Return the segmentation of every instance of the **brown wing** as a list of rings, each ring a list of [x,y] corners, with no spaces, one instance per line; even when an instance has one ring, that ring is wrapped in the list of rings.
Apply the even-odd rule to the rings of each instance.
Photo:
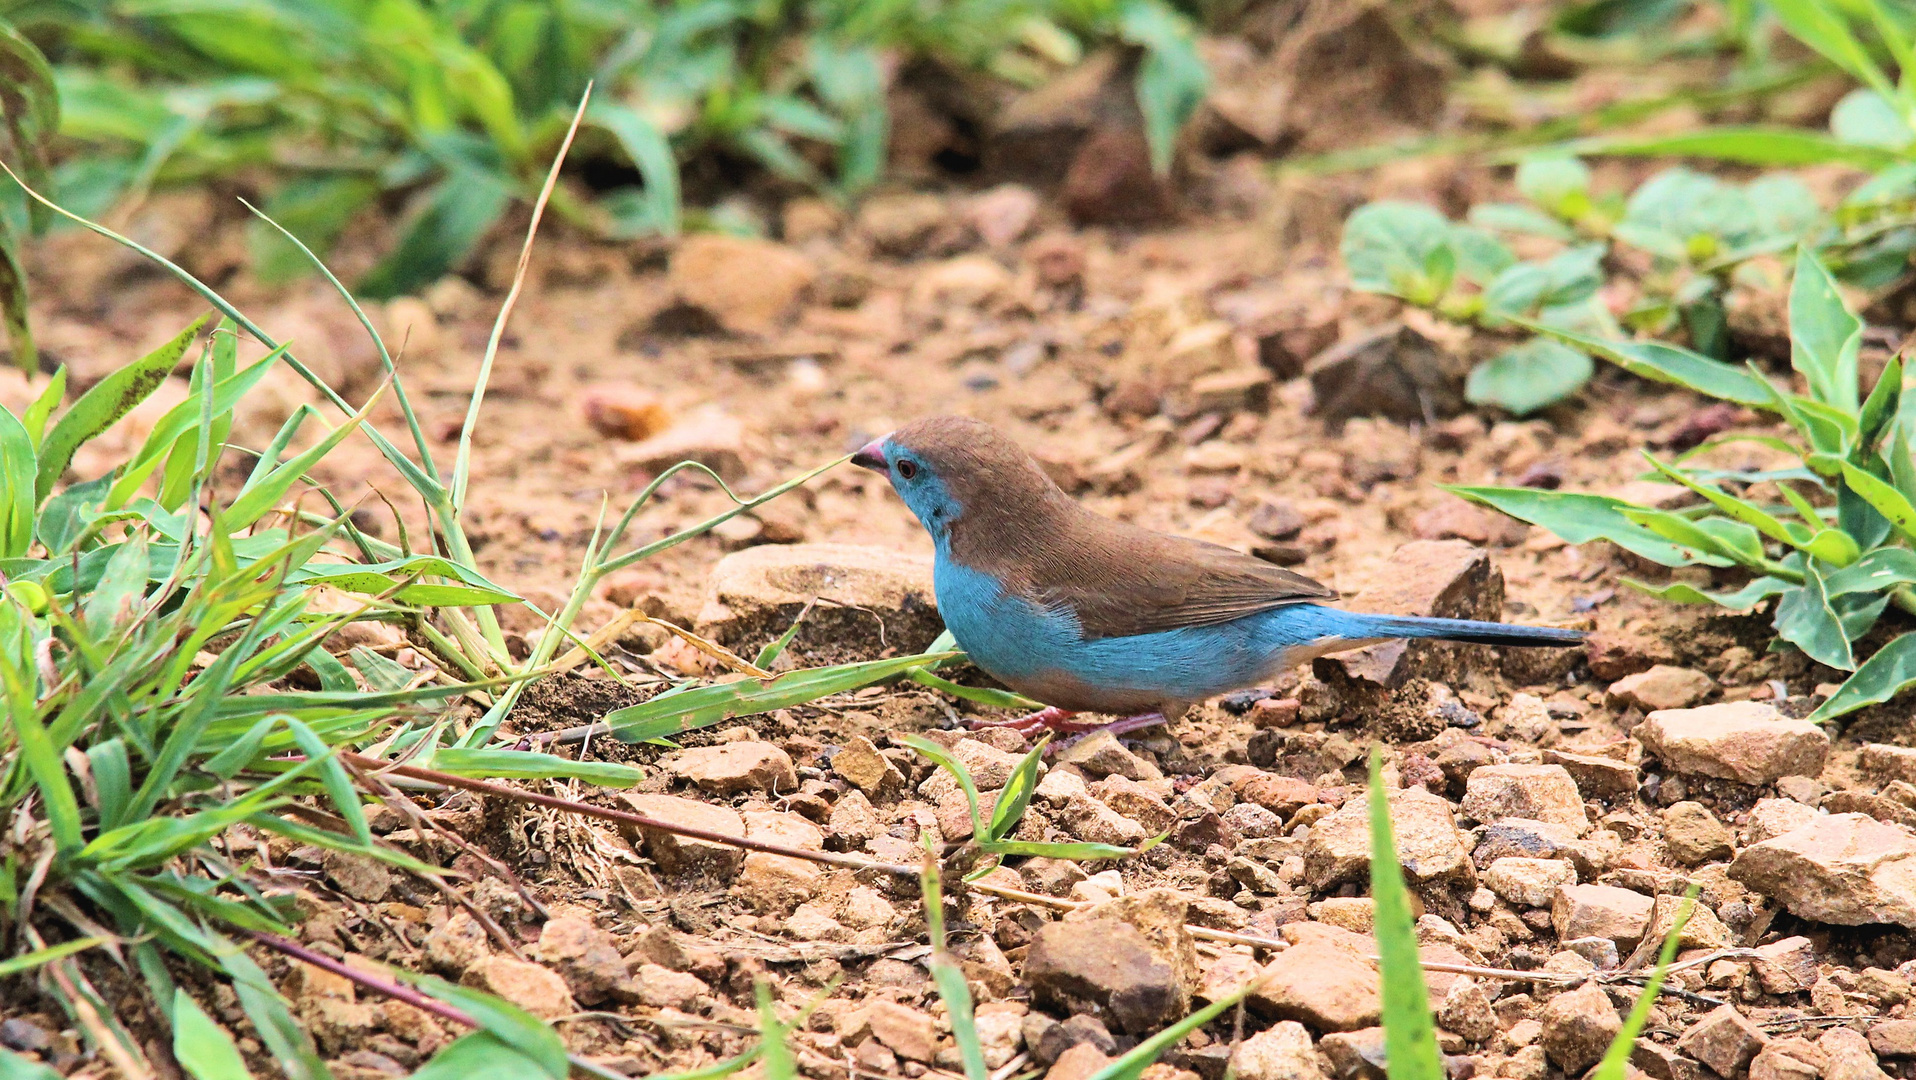
[[[1052,546],[1032,566],[1027,595],[1038,603],[1075,610],[1086,639],[1128,636],[1188,627],[1214,625],[1285,605],[1335,599],[1336,592],[1304,576],[1222,546],[1161,534],[1088,514],[1075,523],[1076,542]]]

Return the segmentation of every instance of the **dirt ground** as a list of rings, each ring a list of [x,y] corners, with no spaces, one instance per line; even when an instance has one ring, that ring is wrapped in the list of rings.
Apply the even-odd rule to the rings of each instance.
[[[1357,598],[1595,630],[1591,645],[1556,662],[1479,650],[1411,652],[1380,689],[1335,660],[1112,747],[1067,747],[1020,834],[1040,839],[1172,838],[1142,857],[1083,868],[1025,859],[987,879],[1047,900],[971,894],[953,916],[994,1074],[1081,1078],[1169,1017],[1124,1006],[1134,970],[1094,977],[1074,968],[1069,926],[1138,926],[1180,1009],[1291,950],[1329,950],[1302,1004],[1274,991],[1195,1036],[1152,1076],[1381,1076],[1363,996],[1368,962],[1362,876],[1335,870],[1329,824],[1360,791],[1365,746],[1383,741],[1398,785],[1423,788],[1466,822],[1459,865],[1418,881],[1425,955],[1481,971],[1431,975],[1454,1073],[1537,1080],[1584,1071],[1588,1046],[1636,996],[1628,980],[1576,981],[1620,969],[1646,930],[1571,932],[1574,904],[1497,882],[1567,866],[1571,882],[1667,899],[1700,882],[1713,927],[1685,939],[1692,966],[1654,1012],[1635,1065],[1654,1078],[1907,1075],[1916,1037],[1901,1027],[1916,945],[1901,928],[1806,919],[1724,869],[1764,837],[1777,803],[1909,825],[1916,807],[1858,761],[1862,744],[1908,742],[1906,705],[1861,713],[1816,765],[1745,783],[1645,750],[1642,722],[1655,707],[1763,700],[1799,717],[1834,673],[1766,649],[1768,621],[1671,608],[1622,583],[1668,576],[1602,544],[1577,547],[1471,507],[1438,484],[1518,484],[1607,493],[1642,481],[1637,447],[1681,448],[1751,417],[1704,411],[1696,399],[1607,370],[1579,399],[1524,422],[1466,412],[1414,422],[1325,416],[1304,365],[1337,345],[1403,324],[1382,346],[1394,365],[1425,347],[1453,361],[1493,346],[1346,288],[1334,245],[1343,212],[1379,194],[1420,194],[1453,208],[1507,191],[1508,174],[1456,159],[1428,159],[1354,176],[1282,180],[1232,162],[1208,179],[1209,202],[1152,227],[1073,225],[1056,199],[1019,187],[903,189],[871,199],[850,219],[814,199],[784,204],[772,240],[610,245],[549,229],[504,339],[476,436],[468,525],[485,573],[549,611],[561,607],[593,530],[671,461],[693,456],[752,494],[916,418],[948,412],[986,419],[1032,450],[1066,489],[1106,515],[1256,551]],[[570,1047],[630,1076],[696,1068],[736,1055],[754,1039],[753,984],[766,978],[786,1016],[830,990],[793,1039],[803,1073],[824,1079],[959,1073],[943,1007],[927,979],[924,923],[914,881],[620,834],[611,826],[459,795],[432,814],[519,872],[543,911],[472,856],[434,850],[512,938],[512,951],[416,885],[259,840],[311,901],[302,939],[322,952],[461,976],[558,1020]],[[659,748],[593,743],[584,751],[642,764],[640,799],[685,799],[783,842],[912,864],[920,832],[956,842],[970,829],[926,763],[890,741],[899,732],[944,733],[977,708],[903,683],[690,734],[683,745],[758,755],[764,769],[691,764]],[[687,627],[704,623],[711,571],[727,553],[773,544],[858,544],[916,574],[930,541],[881,478],[847,465],[739,520],[614,576],[584,609],[586,631],[631,605]],[[202,307],[184,288],[91,237],[64,233],[35,252],[37,320],[47,351],[86,381],[173,333]],[[270,290],[233,275],[243,227],[220,192],[156,196],[131,229],[210,279],[359,402],[380,382],[376,358],[338,299],[312,281]],[[375,310],[444,466],[518,246],[507,236],[466,275]],[[453,1034],[423,1014],[273,961],[341,1078],[401,1075]],[[513,724],[520,734],[590,722],[664,680],[715,674],[708,658],[660,634],[633,632],[610,655],[636,689],[581,671],[537,687]],[[370,444],[351,439],[317,473],[374,534],[396,540],[389,499],[418,540],[421,516]],[[1533,826],[1546,810],[1485,815],[1472,770],[1562,767],[1573,777],[1570,836]],[[635,542],[666,536],[730,505],[709,480],[670,480],[637,518]],[[785,663],[870,659],[902,647],[843,618],[802,630]],[[311,393],[283,373],[265,383],[238,431],[257,445]],[[1023,745],[1002,730],[958,745],[982,778]],[[11,1020],[71,1045],[68,1021],[24,1002]],[[143,411],[75,468],[140,436]],[[243,1032],[230,992],[214,991],[209,1007]],[[1725,467],[1767,465],[1757,448],[1726,450]],[[540,625],[523,612],[507,622],[516,648]],[[386,820],[387,838],[420,851],[432,844]],[[404,430],[390,397],[374,414],[388,435]],[[1681,674],[1618,687],[1660,663]],[[632,806],[613,793],[572,792],[608,806]],[[748,657],[774,630],[731,642]]]

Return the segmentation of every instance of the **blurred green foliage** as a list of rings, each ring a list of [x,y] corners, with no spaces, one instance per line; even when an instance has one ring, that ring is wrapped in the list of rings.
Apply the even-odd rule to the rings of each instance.
[[[1186,19],[1161,0],[689,0],[653,3],[630,0],[0,0],[0,15],[48,53],[64,113],[59,131],[79,148],[56,169],[55,198],[83,215],[98,215],[159,185],[241,177],[270,191],[263,210],[323,255],[353,220],[379,201],[407,200],[404,231],[389,256],[358,283],[361,295],[384,297],[415,289],[455,266],[516,201],[529,200],[586,87],[596,87],[575,158],[614,178],[590,203],[562,187],[552,209],[600,235],[672,234],[682,223],[679,163],[701,153],[750,162],[783,179],[843,199],[878,181],[886,161],[888,84],[899,63],[922,58],[1027,84],[1077,60],[1088,43],[1122,41],[1140,50],[1137,94],[1159,168],[1168,167],[1173,136],[1201,99],[1206,77]],[[271,229],[255,233],[256,268],[268,280],[305,273],[311,264]]]

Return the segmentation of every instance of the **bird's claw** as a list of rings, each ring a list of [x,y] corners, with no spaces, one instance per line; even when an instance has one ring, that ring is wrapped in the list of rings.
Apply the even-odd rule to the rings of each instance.
[[[1008,720],[987,721],[974,719],[969,726],[974,729],[999,727],[1013,729],[1028,738],[1033,738],[1047,731],[1070,735],[1080,736],[1107,730],[1114,735],[1123,734],[1167,722],[1162,712],[1146,713],[1107,722],[1076,721],[1071,719],[1076,713],[1055,707],[1048,707],[1029,714]]]

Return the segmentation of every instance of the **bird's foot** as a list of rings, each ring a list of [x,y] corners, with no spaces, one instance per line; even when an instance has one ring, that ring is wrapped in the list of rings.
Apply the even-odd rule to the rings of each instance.
[[[971,721],[971,728],[1003,727],[1010,728],[1030,738],[1047,731],[1072,735],[1085,735],[1106,730],[1115,736],[1167,722],[1163,712],[1151,712],[1107,722],[1090,722],[1073,720],[1074,712],[1054,707],[1048,707],[1024,716],[1002,721]]]

